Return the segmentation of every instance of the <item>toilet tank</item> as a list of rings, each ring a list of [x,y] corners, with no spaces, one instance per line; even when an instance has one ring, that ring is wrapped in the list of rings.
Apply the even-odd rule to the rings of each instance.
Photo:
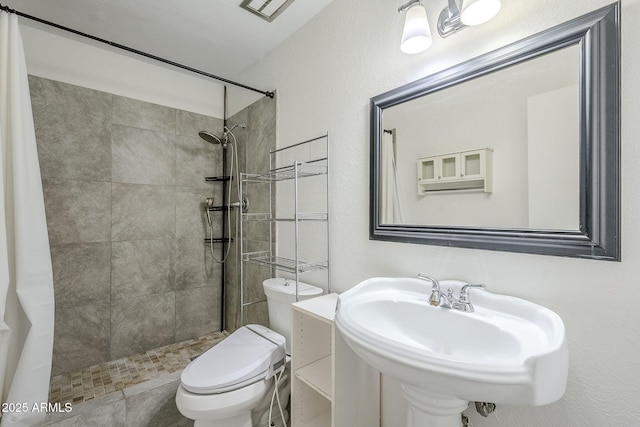
[[[294,279],[278,278],[271,278],[263,281],[263,286],[267,301],[270,329],[280,334],[286,338],[286,353],[290,355],[291,327],[292,316],[291,309],[291,304],[296,302],[296,287]],[[318,287],[301,282],[298,282],[298,301],[301,301],[322,295],[324,291]]]

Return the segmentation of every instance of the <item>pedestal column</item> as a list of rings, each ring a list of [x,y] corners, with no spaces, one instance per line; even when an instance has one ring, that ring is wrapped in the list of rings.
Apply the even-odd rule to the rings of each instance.
[[[407,420],[407,427],[462,427],[461,412],[465,410],[470,402],[462,400],[438,395],[432,392],[404,384],[401,384],[403,394],[408,401],[409,405]]]

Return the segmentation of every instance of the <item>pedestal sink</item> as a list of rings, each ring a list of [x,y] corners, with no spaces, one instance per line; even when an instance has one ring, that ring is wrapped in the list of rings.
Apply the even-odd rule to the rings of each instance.
[[[336,326],[354,352],[381,372],[401,382],[403,392],[409,403],[407,427],[461,427],[460,415],[470,401],[489,402],[506,405],[545,405],[560,399],[565,392],[568,370],[568,352],[563,321],[556,313],[532,302],[483,290],[474,290],[470,296],[476,311],[468,312],[429,305],[431,284],[423,280],[408,278],[375,278],[364,281],[340,295],[335,320]],[[443,291],[452,288],[456,296],[465,282],[448,280],[439,282]]]

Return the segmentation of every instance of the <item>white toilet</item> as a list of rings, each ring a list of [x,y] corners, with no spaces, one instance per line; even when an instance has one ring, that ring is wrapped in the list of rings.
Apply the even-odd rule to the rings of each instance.
[[[291,320],[292,316],[290,304],[296,302],[296,291],[295,280],[283,278],[272,278],[263,281],[263,287],[267,300],[270,328],[286,337],[286,351],[287,355],[291,355]],[[301,301],[322,295],[324,289],[298,281],[298,301]]]
[[[291,316],[291,303],[295,301],[295,281],[277,278],[264,280],[263,284],[268,303],[269,318],[272,329],[259,325],[245,325],[193,361],[184,369],[176,395],[176,407],[185,417],[195,420],[194,427],[267,427],[269,423],[269,411],[275,383],[274,375],[284,369],[290,346]],[[289,397],[290,389],[287,372],[284,372],[279,381],[278,392],[282,406],[286,406]],[[298,282],[299,301],[321,295],[322,289]],[[284,426],[278,407],[274,404],[271,418],[276,427]],[[285,410],[284,417],[289,418]]]

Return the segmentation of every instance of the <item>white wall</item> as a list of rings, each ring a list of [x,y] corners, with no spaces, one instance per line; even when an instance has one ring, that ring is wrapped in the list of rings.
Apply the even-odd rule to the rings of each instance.
[[[555,310],[565,321],[571,352],[570,375],[566,395],[557,403],[540,408],[499,407],[497,415],[486,420],[472,413],[472,424],[477,427],[604,426],[631,426],[639,423],[640,365],[637,353],[640,348],[640,309],[640,244],[636,241],[640,235],[640,177],[637,172],[640,161],[640,146],[636,140],[640,132],[640,78],[640,51],[636,48],[640,33],[640,0],[622,1],[623,185],[622,263],[374,241],[368,240],[369,152],[369,99],[373,96],[606,5],[610,0],[504,0],[501,15],[483,26],[469,29],[443,40],[435,36],[433,46],[425,53],[412,56],[403,55],[398,49],[403,17],[395,11],[402,0],[337,0],[241,79],[261,87],[276,87],[278,92],[278,145],[283,146],[329,130],[331,135],[332,197],[331,273],[334,289],[343,291],[371,276],[412,276],[421,271],[440,278],[453,278],[486,283],[490,290],[526,298]],[[385,378],[383,385],[383,420],[386,427],[402,426],[405,404],[396,383]],[[429,9],[432,29],[445,0],[424,2]]]
[[[223,85],[214,80],[114,48],[38,24],[21,17],[20,26],[29,74],[170,107],[220,118],[223,118]]]

